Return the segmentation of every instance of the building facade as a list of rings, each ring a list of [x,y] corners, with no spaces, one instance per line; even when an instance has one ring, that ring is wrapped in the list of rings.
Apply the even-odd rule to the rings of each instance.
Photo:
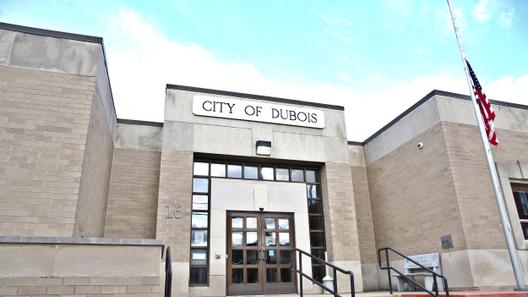
[[[108,294],[161,296],[164,284],[165,247],[171,248],[173,273],[172,296],[215,296],[298,292],[300,277],[291,271],[291,265],[296,265],[292,251],[297,248],[354,273],[356,292],[387,289],[387,273],[378,269],[377,248],[390,247],[409,255],[440,253],[442,273],[447,277],[451,288],[480,290],[515,287],[515,282],[469,97],[435,90],[363,142],[347,142],[344,108],[340,106],[176,85],[166,85],[164,122],[148,122],[116,118],[102,38],[10,25],[0,23],[0,264],[0,295]],[[528,149],[528,106],[494,101],[500,144],[493,151],[523,267],[528,271]],[[326,276],[323,265],[304,256],[302,260],[303,271],[319,280]],[[337,275],[339,292],[351,290],[345,275]],[[316,293],[321,290],[310,281],[303,280],[305,291]],[[395,258],[396,265],[403,266],[403,261]]]

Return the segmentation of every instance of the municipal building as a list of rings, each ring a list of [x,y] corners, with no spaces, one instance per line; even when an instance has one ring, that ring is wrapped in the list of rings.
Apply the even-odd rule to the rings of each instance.
[[[355,292],[387,290],[388,272],[379,268],[378,249],[389,247],[407,256],[434,257],[437,264],[430,266],[447,278],[450,290],[513,290],[515,280],[471,102],[468,96],[435,89],[363,142],[347,141],[344,109],[340,106],[172,84],[166,84],[163,123],[117,118],[102,38],[0,23],[0,295],[164,296],[167,264],[172,270],[172,296],[213,296],[292,293],[321,293],[320,287],[291,268],[302,266],[303,273],[320,282],[327,274],[336,280],[338,292],[350,292],[349,274],[325,272],[325,265],[316,257],[353,274]],[[528,278],[528,106],[492,100],[500,143],[493,151],[518,253]],[[408,268],[405,259],[391,254],[390,264],[402,271]],[[395,289],[399,281],[394,276],[391,281]]]

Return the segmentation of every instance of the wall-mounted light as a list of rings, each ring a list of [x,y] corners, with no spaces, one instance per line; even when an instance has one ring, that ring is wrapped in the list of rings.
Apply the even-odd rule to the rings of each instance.
[[[271,154],[271,141],[258,140],[257,142],[256,140],[256,153],[257,155],[270,156]]]

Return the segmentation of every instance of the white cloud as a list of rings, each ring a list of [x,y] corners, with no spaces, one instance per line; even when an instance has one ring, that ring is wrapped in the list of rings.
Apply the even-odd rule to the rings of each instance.
[[[517,78],[510,76],[508,76],[495,81],[483,87],[486,93],[489,98],[504,101],[515,102],[521,104],[528,104],[528,74]]]
[[[509,7],[506,2],[493,1],[487,0],[480,0],[475,7],[473,11],[473,15],[476,20],[481,23],[485,23],[491,20],[498,21],[499,25],[506,28],[510,28],[512,24],[513,18],[515,14],[515,7]],[[500,14],[497,12],[500,11]]]
[[[481,23],[486,22],[490,19],[489,7],[489,0],[480,0],[473,10],[473,14],[476,20]]]
[[[339,73],[339,79],[344,82],[351,82],[352,80],[352,79],[349,75],[345,73],[341,73],[340,75]]]
[[[435,20],[435,24],[437,31],[442,33],[444,36],[448,35],[452,36],[453,32],[453,24],[450,13],[448,9],[443,8],[436,11]],[[451,6],[458,29],[460,36],[462,36],[464,31],[465,23],[463,11],[461,7],[457,7]]]
[[[515,13],[515,7],[514,9],[513,7],[506,11],[501,11],[501,13],[499,19],[499,24],[504,27],[506,28],[510,28],[512,25],[513,18]]]
[[[133,11],[123,9],[118,16],[111,24],[107,40],[108,61],[118,117],[148,120],[163,121],[163,115],[166,83],[170,83],[266,95],[305,100],[345,106],[348,139],[361,141],[365,139],[432,90],[437,89],[468,94],[468,89],[462,73],[455,78],[451,73],[440,73],[409,81],[395,81],[379,76],[372,77],[361,89],[313,81],[294,82],[268,78],[252,64],[245,62],[220,60],[213,52],[196,44],[178,42],[167,39],[155,27],[141,19],[139,15]],[[515,99],[516,93],[528,95],[528,76],[519,79],[507,78],[491,84],[486,89],[491,97],[506,100]],[[346,74],[340,77],[346,81]]]
[[[343,42],[348,43],[352,42],[354,40],[352,32],[352,25],[353,25],[352,21],[344,17],[338,16],[331,16],[319,14],[319,18],[323,24],[322,31],[331,36]]]
[[[396,13],[402,16],[408,17],[412,15],[413,11],[413,4],[416,4],[411,1],[403,0],[384,0],[383,3],[383,7],[387,9],[392,13]]]

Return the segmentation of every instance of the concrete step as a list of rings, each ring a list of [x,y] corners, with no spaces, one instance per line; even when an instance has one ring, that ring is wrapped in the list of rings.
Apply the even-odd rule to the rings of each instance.
[[[356,297],[392,297],[390,293],[387,291],[375,291],[373,292],[360,292],[355,294]],[[298,297],[301,295],[297,294],[274,294],[270,295],[254,295],[234,296],[230,296],[233,297]],[[310,297],[330,297],[333,295],[329,294],[304,294],[305,296]],[[350,296],[350,294],[344,293],[346,294],[342,294],[342,296]],[[503,297],[507,297],[509,296],[505,296]],[[422,297],[424,296],[419,296]]]
[[[453,292],[450,292],[450,297],[528,297],[528,292],[524,291],[457,291]],[[407,297],[425,297],[430,296],[429,294],[422,292],[395,292],[394,296]],[[445,293],[441,291],[440,296],[445,297]]]

